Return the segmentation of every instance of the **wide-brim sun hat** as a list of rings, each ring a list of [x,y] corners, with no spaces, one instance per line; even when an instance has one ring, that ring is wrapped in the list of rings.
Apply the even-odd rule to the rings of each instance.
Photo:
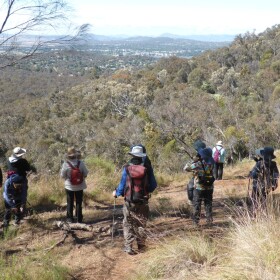
[[[199,149],[198,153],[204,161],[208,164],[214,164],[214,160],[212,156],[212,149],[208,147],[209,148]]]
[[[67,149],[67,156],[72,157],[77,155],[77,152],[75,148],[73,147],[71,147]]]
[[[260,156],[258,157],[262,157],[262,154],[263,148],[260,148],[255,150],[255,155]]]
[[[199,149],[203,149],[206,148],[206,144],[202,141],[199,139],[195,141],[193,145],[194,148],[197,152]]]
[[[216,145],[219,146],[223,146],[223,144],[221,140],[217,142]]]
[[[274,159],[277,157],[274,154],[274,148],[272,147],[264,147],[260,152],[261,156],[265,159],[263,160],[270,159]]]
[[[16,157],[20,157],[24,155],[25,153],[26,155],[26,149],[19,147],[15,147],[13,150],[13,156]]]
[[[143,152],[143,147],[141,146],[136,146],[132,147],[131,151],[127,153],[129,154],[136,157],[141,157],[141,158],[146,156],[146,153]]]

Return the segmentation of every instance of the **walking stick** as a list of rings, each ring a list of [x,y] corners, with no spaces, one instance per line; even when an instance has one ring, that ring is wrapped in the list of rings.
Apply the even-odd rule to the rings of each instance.
[[[115,215],[116,201],[116,197],[114,197],[114,201],[113,214],[112,229],[112,242],[113,244],[114,234],[114,229],[115,219]]]

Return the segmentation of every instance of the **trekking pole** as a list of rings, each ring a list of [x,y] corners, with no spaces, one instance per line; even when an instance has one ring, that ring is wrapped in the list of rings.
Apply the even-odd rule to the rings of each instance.
[[[114,197],[114,202],[113,213],[112,228],[112,242],[113,244],[114,234],[114,229],[115,219],[115,215],[116,201],[116,197]]]

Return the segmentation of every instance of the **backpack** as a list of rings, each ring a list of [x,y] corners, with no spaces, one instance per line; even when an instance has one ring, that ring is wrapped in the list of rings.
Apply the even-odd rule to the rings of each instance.
[[[78,161],[78,163],[76,167],[74,167],[68,160],[67,162],[71,168],[70,181],[72,185],[78,185],[82,183],[83,181],[83,175],[79,167],[80,163],[80,161]]]
[[[259,164],[261,164],[260,171],[258,178],[261,188],[268,190],[272,187],[278,186],[277,185],[277,179],[274,178],[274,172],[275,162],[272,161],[268,162],[263,162],[263,161]]]
[[[219,149],[216,147],[213,158],[216,163],[219,163],[220,159],[220,157],[221,153],[220,153],[222,149],[223,148]]]
[[[148,194],[147,187],[148,183],[147,169],[145,166],[141,165],[129,165],[125,167],[127,172],[126,185],[124,195],[126,201],[134,203],[140,203],[144,201],[144,200],[148,198]]]
[[[212,168],[207,170],[206,170],[204,165],[202,161],[201,162],[203,168],[203,172],[204,170],[203,174],[198,176],[198,183],[205,187],[209,187],[212,186],[215,180],[214,175],[213,177],[213,172]]]

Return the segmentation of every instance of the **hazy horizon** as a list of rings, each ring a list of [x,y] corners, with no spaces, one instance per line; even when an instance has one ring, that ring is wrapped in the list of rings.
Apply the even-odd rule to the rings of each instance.
[[[219,0],[214,0],[210,1],[204,0],[173,0],[172,2],[165,0],[145,0],[137,1],[121,0],[117,1],[109,0],[103,0],[102,2],[95,0],[68,0],[68,3],[74,8],[72,20],[77,24],[88,23],[92,25],[91,33],[109,36],[123,35],[134,36],[159,36],[164,33],[187,36],[202,35],[232,35],[243,34],[247,32],[254,32],[259,33],[272,26],[278,24],[279,20],[280,1],[272,0],[263,1],[257,0],[237,0],[230,2]]]

